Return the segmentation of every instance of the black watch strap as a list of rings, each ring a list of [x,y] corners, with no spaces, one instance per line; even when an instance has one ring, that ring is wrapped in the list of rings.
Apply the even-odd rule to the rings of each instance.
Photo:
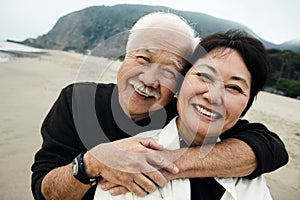
[[[99,177],[89,177],[86,173],[84,164],[83,157],[86,152],[82,152],[73,160],[72,165],[72,173],[74,177],[82,183],[84,184],[88,184],[92,185],[92,186],[97,184],[99,180]]]

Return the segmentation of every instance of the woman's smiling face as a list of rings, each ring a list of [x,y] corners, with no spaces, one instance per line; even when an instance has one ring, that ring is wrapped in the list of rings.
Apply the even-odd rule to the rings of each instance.
[[[202,144],[205,138],[208,142],[210,138],[214,140],[216,139],[218,135],[233,127],[240,117],[248,102],[250,94],[251,80],[251,75],[239,53],[235,50],[228,48],[216,48],[211,51],[204,57],[198,60],[186,75],[179,94],[177,107],[179,116],[177,122],[181,136],[185,139],[188,144],[197,145]]]

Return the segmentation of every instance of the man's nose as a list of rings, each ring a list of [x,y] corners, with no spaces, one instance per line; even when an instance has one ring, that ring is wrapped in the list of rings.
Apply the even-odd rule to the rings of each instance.
[[[160,84],[160,82],[159,77],[160,79],[159,72],[159,67],[157,64],[155,67],[153,63],[151,66],[147,66],[147,68],[143,70],[143,71],[139,76],[139,80],[141,81],[147,86],[155,88],[158,88]]]

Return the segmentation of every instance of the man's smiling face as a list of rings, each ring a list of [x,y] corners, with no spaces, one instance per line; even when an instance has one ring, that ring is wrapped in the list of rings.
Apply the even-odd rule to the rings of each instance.
[[[134,120],[139,120],[148,116],[149,111],[156,110],[164,106],[169,102],[176,91],[177,85],[177,81],[180,75],[180,71],[182,70],[184,62],[182,58],[172,53],[158,49],[149,49],[143,48],[126,54],[126,56],[118,73],[118,80],[119,98],[120,104],[124,111]]]

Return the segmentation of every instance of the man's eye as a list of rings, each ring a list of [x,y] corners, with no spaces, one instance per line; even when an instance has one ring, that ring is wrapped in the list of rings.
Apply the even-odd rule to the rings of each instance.
[[[145,56],[138,55],[137,57],[136,55],[137,60],[141,62],[145,62],[150,63],[151,60],[149,60],[151,59]]]
[[[205,73],[197,73],[197,77],[198,76],[205,82],[213,82],[213,79],[209,74]]]
[[[171,79],[175,79],[176,78],[176,74],[172,71],[168,69],[163,69],[162,71],[162,75],[166,78]]]

